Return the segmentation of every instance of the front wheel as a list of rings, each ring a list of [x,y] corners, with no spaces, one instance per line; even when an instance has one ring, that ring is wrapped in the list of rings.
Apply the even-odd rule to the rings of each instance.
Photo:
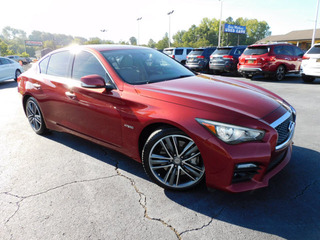
[[[47,132],[47,129],[41,111],[37,102],[33,97],[31,97],[27,100],[26,105],[26,114],[30,125],[34,131],[35,132],[40,135],[41,135]]]
[[[199,150],[194,141],[183,132],[174,128],[165,128],[163,129],[159,129],[152,133],[146,142],[142,154],[142,162],[145,170],[149,177],[153,180],[160,186],[167,189],[176,190],[185,190],[194,187],[201,182],[205,174],[204,164]]]

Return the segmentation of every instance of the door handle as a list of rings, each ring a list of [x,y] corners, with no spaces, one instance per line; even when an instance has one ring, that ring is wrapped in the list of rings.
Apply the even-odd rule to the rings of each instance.
[[[37,83],[33,83],[34,88],[39,89],[41,89],[41,85]]]
[[[65,95],[71,99],[76,99],[76,95],[74,93],[70,92],[65,92]]]

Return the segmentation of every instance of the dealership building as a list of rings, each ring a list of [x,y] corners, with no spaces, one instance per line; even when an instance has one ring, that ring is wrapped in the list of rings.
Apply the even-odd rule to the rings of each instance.
[[[309,29],[307,30],[300,30],[292,31],[286,34],[282,35],[272,35],[263,39],[260,40],[256,43],[280,42],[286,42],[291,43],[299,47],[304,50],[308,50],[311,46],[312,39],[313,33],[313,29]],[[320,42],[320,29],[316,29],[315,39],[315,43],[316,43]]]

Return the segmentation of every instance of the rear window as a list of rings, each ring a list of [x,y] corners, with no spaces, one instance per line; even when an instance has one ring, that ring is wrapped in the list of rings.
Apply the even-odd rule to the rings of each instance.
[[[224,48],[222,49],[216,49],[213,53],[213,55],[225,55],[230,54],[228,53],[232,50],[229,48]]]
[[[243,54],[246,55],[260,55],[265,54],[269,52],[269,47],[264,47],[265,46],[261,47],[249,47],[245,50]]]
[[[202,55],[204,50],[205,49],[195,49],[189,53],[191,54],[189,55]]]
[[[320,45],[316,45],[314,46],[309,50],[308,54],[320,54]]]
[[[164,49],[163,53],[167,54],[168,55],[173,55],[173,53],[174,49]]]

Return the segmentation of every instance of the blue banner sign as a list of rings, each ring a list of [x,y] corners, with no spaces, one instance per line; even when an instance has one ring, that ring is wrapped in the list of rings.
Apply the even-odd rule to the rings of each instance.
[[[224,27],[224,32],[230,33],[245,34],[246,34],[246,26],[242,26],[229,24],[225,24]]]

